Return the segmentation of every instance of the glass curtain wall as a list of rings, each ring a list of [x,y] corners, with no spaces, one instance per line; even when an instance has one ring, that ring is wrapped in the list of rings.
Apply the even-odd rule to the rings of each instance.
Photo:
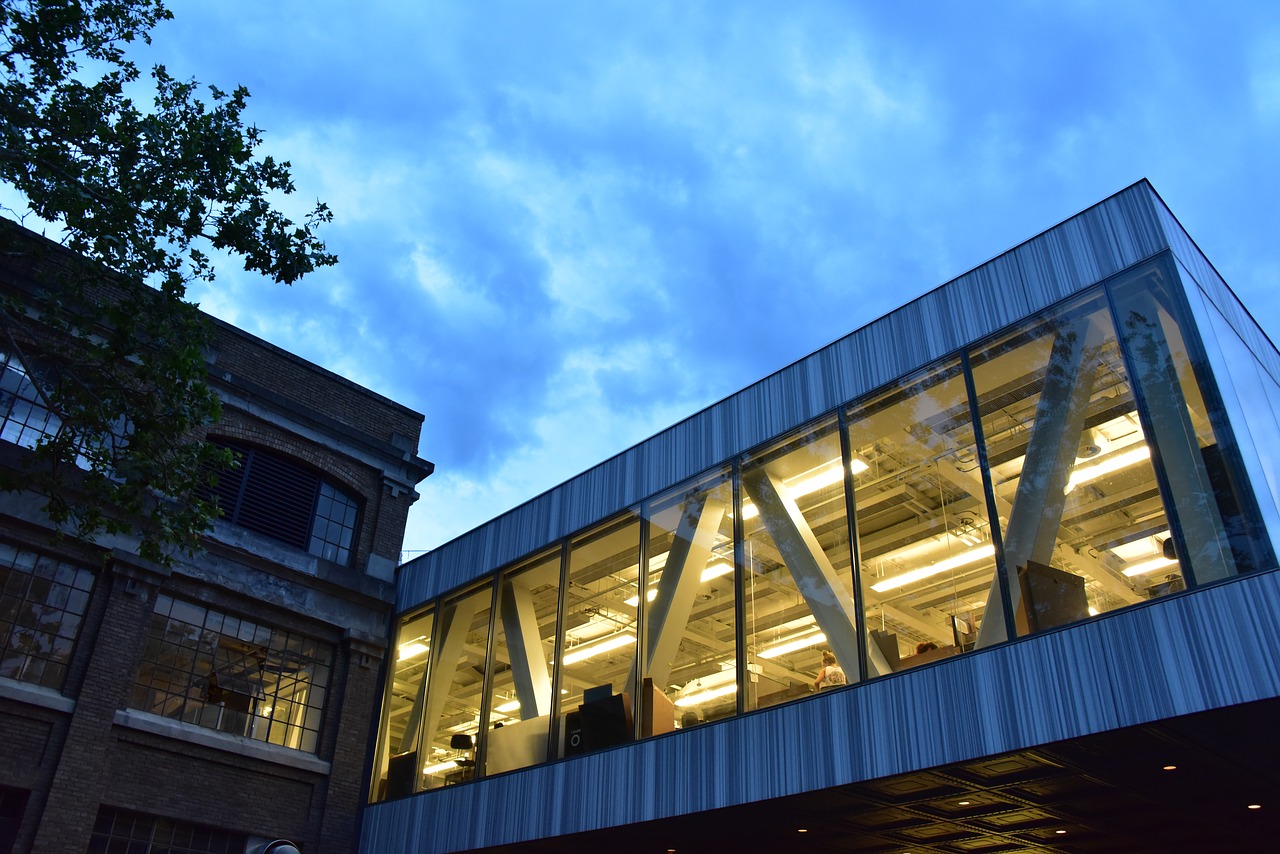
[[[488,659],[487,654],[493,587],[491,583],[444,601],[436,616],[423,714],[424,749],[419,750],[423,790],[466,781],[474,776],[476,738],[481,718],[481,703]]]
[[[645,515],[649,522],[647,547],[646,600],[647,611],[641,689],[643,716],[640,736],[649,736],[733,714],[736,710],[737,684],[732,483],[726,470],[649,503]]]
[[[847,411],[863,601],[869,628],[868,673],[880,676],[971,649],[984,618],[995,575],[995,555],[962,364],[957,360],[904,380]],[[990,615],[997,621],[1004,619],[998,609]]]
[[[749,678],[745,708],[752,709],[774,705],[817,690],[819,677],[825,666],[823,652],[830,653],[843,675],[827,682],[841,684],[856,681],[859,670],[858,623],[854,601],[844,473],[837,420],[829,417],[818,428],[755,454],[743,465],[741,476],[745,574],[743,596]]]
[[[575,755],[633,739],[634,666],[636,658],[637,628],[641,605],[639,598],[640,521],[630,513],[574,542],[570,548],[563,631],[563,650],[560,670],[563,716],[561,755]]]
[[[742,456],[734,468],[727,465],[577,536],[565,546],[499,575],[496,614],[491,614],[492,581],[411,618],[401,627],[379,748],[379,792],[391,796],[469,779],[478,766],[493,774],[767,707],[825,688],[888,674],[1005,640],[1062,625],[1275,563],[1211,377],[1168,262],[1160,260],[1023,322],[980,345],[868,395],[812,427]]]
[[[1032,633],[1140,602],[1151,596],[1184,588],[1179,563],[1174,559],[1170,528],[1152,461],[1152,451],[1103,293],[1095,294],[1028,322],[972,355],[972,368],[986,442],[988,462],[1001,521],[1011,606],[1018,635]],[[978,634],[980,647],[1006,639],[1004,624],[990,619]]]
[[[1187,565],[1199,584],[1272,565],[1271,548],[1238,453],[1227,449],[1221,437],[1230,435],[1221,406],[1208,407],[1203,389],[1214,389],[1210,368],[1202,350],[1193,351],[1182,329],[1192,326],[1182,295],[1168,284],[1178,278],[1172,266],[1157,264],[1131,275],[1111,291],[1129,368],[1149,416],[1150,428],[1165,481],[1169,510],[1177,518],[1172,555],[1157,555],[1169,562],[1162,565],[1153,557],[1139,572],[1131,565],[1124,572],[1140,588],[1158,593],[1176,568],[1174,562]]]
[[[503,574],[499,585],[497,612],[493,632],[492,674],[486,743],[482,751],[485,774],[495,774],[545,761],[553,711],[554,655],[560,585],[561,559],[559,551]]]

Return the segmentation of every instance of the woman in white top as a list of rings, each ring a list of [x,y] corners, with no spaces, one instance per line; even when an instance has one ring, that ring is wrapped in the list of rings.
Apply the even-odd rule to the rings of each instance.
[[[829,688],[841,686],[847,684],[846,676],[832,652],[828,650],[822,650],[822,667],[813,684],[814,690],[820,691]]]

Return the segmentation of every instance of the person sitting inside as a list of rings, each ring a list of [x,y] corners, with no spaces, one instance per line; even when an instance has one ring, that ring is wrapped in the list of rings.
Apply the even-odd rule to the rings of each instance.
[[[847,679],[843,670],[837,662],[836,656],[829,650],[822,650],[822,667],[813,684],[814,690],[821,691],[829,688],[847,685]]]

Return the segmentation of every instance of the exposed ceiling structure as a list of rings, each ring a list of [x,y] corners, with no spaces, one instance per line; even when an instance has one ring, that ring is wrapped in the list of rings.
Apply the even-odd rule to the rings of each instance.
[[[521,844],[480,849],[474,854],[597,854],[695,854],[770,851],[866,854],[1127,854],[1134,852],[1249,852],[1275,850],[1280,829],[1280,698],[1098,734],[1015,753],[972,760],[934,769],[731,808]]]

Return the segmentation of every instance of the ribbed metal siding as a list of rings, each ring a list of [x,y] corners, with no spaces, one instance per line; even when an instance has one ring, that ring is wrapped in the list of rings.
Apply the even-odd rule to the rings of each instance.
[[[1147,182],[1141,182],[784,369],[405,566],[399,573],[398,609],[405,610],[561,538],[767,440],[1101,280],[1168,247],[1161,221],[1163,206]]]
[[[716,808],[910,771],[1238,703],[1280,696],[1280,575],[1274,572],[1239,579],[1081,624],[849,689],[617,749],[371,807],[365,810],[361,850],[369,854],[446,852],[562,834]]]

